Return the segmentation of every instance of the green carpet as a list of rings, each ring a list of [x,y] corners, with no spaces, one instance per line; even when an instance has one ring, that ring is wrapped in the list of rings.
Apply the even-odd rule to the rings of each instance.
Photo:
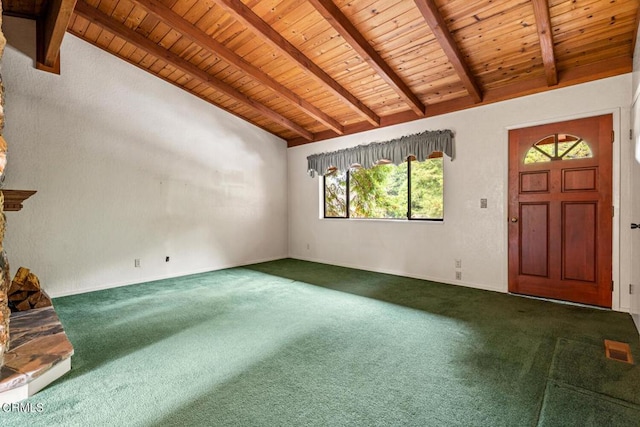
[[[41,404],[42,412],[1,412],[1,426],[490,426],[640,426],[640,368],[604,359],[603,338],[629,342],[636,360],[640,359],[640,343],[630,315],[560,304],[382,274],[289,259],[55,299],[56,310],[75,349],[71,372],[29,400],[34,405]]]

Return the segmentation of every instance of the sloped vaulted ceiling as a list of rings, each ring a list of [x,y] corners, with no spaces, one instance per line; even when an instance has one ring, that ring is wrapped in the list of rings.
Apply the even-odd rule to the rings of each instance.
[[[243,0],[3,0],[5,14],[35,18],[44,23],[50,11],[73,10],[67,18],[58,19],[67,31],[284,139],[292,146],[398,123],[629,72],[638,21],[639,0]]]

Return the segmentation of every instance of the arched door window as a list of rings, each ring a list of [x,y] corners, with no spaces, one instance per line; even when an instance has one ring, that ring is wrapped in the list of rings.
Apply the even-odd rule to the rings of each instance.
[[[529,164],[562,160],[570,160],[592,158],[593,154],[587,142],[580,137],[568,134],[554,134],[546,137],[535,143],[527,152],[525,156],[524,163]]]

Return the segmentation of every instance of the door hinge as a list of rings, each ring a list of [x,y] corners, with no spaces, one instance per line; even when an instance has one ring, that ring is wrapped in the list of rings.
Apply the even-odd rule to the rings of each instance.
[[[611,284],[611,292],[614,292],[614,282],[612,279]]]
[[[615,217],[615,206],[612,206],[612,217]]]
[[[630,129],[629,132],[629,139],[632,140],[633,140],[633,129]]]
[[[632,295],[633,295],[634,291],[634,286],[633,284],[629,284],[629,294]]]
[[[615,137],[615,132],[613,129],[611,132],[611,143],[614,143]]]

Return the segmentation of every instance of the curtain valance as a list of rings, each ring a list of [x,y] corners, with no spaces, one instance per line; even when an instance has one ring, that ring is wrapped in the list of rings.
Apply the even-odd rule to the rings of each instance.
[[[324,175],[329,168],[336,168],[340,171],[344,171],[356,163],[368,169],[381,160],[388,160],[397,165],[403,162],[411,155],[415,156],[417,161],[423,161],[436,151],[441,151],[452,159],[454,158],[453,135],[452,130],[440,130],[436,131],[427,131],[398,138],[384,142],[376,142],[330,152],[315,154],[307,157],[308,163],[308,172],[312,178],[317,174]]]

